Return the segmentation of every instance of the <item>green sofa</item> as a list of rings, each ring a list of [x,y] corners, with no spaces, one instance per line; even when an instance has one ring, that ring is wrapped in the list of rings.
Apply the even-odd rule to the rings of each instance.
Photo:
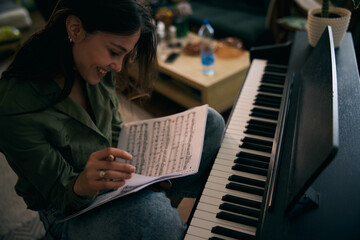
[[[193,13],[188,19],[191,26],[200,26],[204,18],[207,18],[214,29],[216,38],[229,37],[236,37],[242,40],[246,48],[258,45],[267,44],[273,44],[273,38],[269,30],[266,25],[266,21],[268,9],[271,0],[190,0],[189,2],[192,7]]]

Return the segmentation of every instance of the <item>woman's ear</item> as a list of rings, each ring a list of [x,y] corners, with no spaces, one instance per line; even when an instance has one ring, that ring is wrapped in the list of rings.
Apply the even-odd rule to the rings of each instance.
[[[66,20],[66,31],[67,29],[68,37],[70,42],[78,42],[82,40],[85,36],[85,29],[84,29],[81,21],[77,16],[73,15],[69,15]]]

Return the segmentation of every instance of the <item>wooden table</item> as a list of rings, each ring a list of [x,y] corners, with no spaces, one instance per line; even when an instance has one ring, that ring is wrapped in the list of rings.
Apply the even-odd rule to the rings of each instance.
[[[217,57],[215,61],[215,72],[213,76],[203,75],[202,70],[201,61],[199,56],[190,56],[186,55],[180,50],[166,48],[161,50],[158,55],[159,67],[160,74],[159,79],[155,85],[155,90],[163,95],[185,107],[189,108],[203,104],[207,104],[220,112],[222,112],[231,108],[238,94],[250,64],[249,56],[249,52],[244,50],[243,54],[239,57],[228,59],[222,59]],[[172,63],[166,63],[163,59],[172,51],[178,51],[181,55]],[[189,33],[188,38],[179,40],[184,44],[188,41],[196,41],[196,34]]]

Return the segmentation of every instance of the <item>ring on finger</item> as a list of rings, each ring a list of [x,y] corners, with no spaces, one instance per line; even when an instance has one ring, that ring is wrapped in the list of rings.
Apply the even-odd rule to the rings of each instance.
[[[99,177],[102,179],[105,177],[106,171],[107,170],[101,170],[99,173]]]

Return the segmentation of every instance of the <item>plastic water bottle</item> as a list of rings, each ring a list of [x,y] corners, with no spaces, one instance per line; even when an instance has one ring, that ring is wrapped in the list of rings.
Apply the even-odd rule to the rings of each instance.
[[[209,22],[207,19],[203,19],[203,24],[200,28],[198,34],[200,38],[200,53],[201,61],[203,69],[203,73],[207,75],[212,75],[214,74],[215,54],[215,47],[213,41],[214,31]]]

